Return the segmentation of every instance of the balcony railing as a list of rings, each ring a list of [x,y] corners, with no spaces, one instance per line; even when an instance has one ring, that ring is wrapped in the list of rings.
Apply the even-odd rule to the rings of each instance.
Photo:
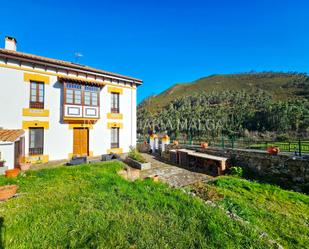
[[[42,102],[30,102],[30,108],[40,109],[44,109],[44,103]]]
[[[112,106],[111,111],[111,113],[119,113],[119,108],[113,108]]]
[[[43,155],[43,148],[29,148],[29,155]]]
[[[82,118],[87,119],[100,119],[99,106],[87,106],[79,105],[65,104],[64,106],[63,117],[64,119],[68,118],[72,119],[76,118],[78,119]]]
[[[112,149],[115,148],[119,148],[119,143],[118,142],[116,143],[111,143],[111,147]]]

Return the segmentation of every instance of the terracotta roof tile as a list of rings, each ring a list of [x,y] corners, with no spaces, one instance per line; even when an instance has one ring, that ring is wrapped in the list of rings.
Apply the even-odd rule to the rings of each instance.
[[[135,81],[137,84],[141,84],[142,80],[135,78],[122,75],[102,70],[90,67],[77,64],[70,62],[54,59],[49,58],[30,54],[0,48],[0,54],[7,55],[16,56],[22,58],[39,61],[40,62],[44,63],[44,62],[62,66],[71,67],[69,68],[75,69],[84,70],[96,73],[99,73],[107,75],[121,78]]]
[[[24,130],[20,129],[11,130],[5,129],[0,129],[0,141],[5,142],[14,142],[21,136],[25,133]]]

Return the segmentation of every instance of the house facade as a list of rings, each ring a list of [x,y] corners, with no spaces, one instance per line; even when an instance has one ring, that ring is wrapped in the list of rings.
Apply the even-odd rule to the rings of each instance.
[[[46,162],[52,160],[70,159],[74,156],[96,156],[109,153],[127,153],[130,146],[136,146],[136,92],[138,85],[143,84],[141,80],[73,63],[37,56],[16,51],[16,40],[11,37],[5,37],[5,49],[0,49],[0,126],[9,129],[23,129],[25,133],[25,150],[21,161],[35,163]]]

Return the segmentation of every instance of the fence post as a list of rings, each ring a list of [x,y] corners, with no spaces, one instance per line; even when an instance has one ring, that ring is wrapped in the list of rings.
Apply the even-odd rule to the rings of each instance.
[[[232,149],[234,149],[234,135],[232,138]]]
[[[222,135],[221,140],[221,145],[224,150],[224,137]]]
[[[291,142],[289,142],[289,152],[291,152]]]
[[[299,139],[298,143],[299,149],[299,156],[303,155],[302,154],[301,144],[301,140]]]

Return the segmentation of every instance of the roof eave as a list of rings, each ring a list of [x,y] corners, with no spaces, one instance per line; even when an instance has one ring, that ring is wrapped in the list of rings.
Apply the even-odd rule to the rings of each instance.
[[[82,66],[74,65],[74,64],[67,66],[59,64],[61,63],[51,62],[49,62],[45,61],[50,59],[48,58],[30,58],[25,54],[18,54],[18,52],[13,53],[15,54],[10,53],[10,51],[5,51],[5,49],[0,49],[0,55],[1,55],[8,58],[15,59],[21,59],[28,62],[33,63],[42,64],[46,66],[55,67],[60,69],[69,70],[75,70],[86,74],[90,72],[91,73],[100,76],[104,76],[105,75],[112,78],[129,81],[138,85],[142,85],[143,81],[139,79],[130,77],[128,76],[120,75],[105,71],[104,72],[98,69],[85,67],[86,68],[82,68]],[[64,61],[64,63],[70,63],[65,61]]]

